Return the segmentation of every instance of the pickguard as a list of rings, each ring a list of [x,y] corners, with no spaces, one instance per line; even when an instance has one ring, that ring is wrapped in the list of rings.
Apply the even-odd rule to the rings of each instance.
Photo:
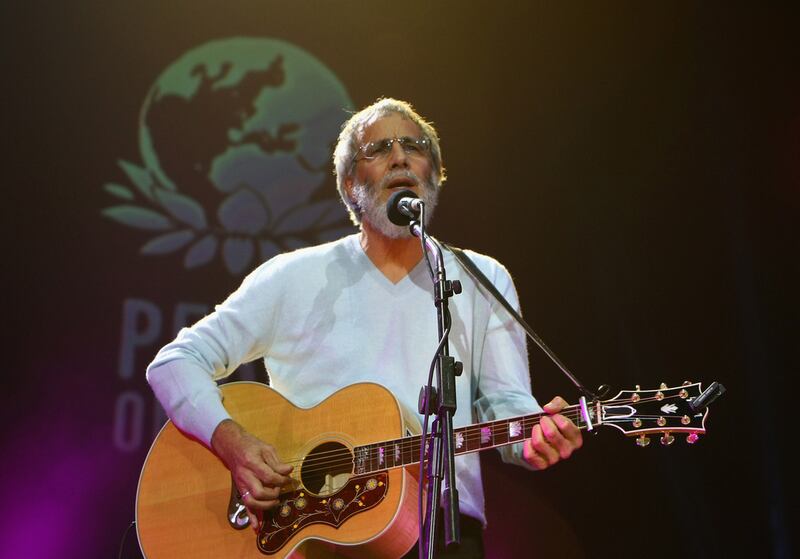
[[[278,507],[265,512],[258,538],[258,549],[265,554],[273,554],[282,548],[292,537],[311,524],[325,524],[338,529],[350,517],[375,507],[385,498],[388,488],[388,475],[385,471],[362,476],[353,477],[338,491],[330,495],[320,496],[311,494],[303,488],[284,494]]]

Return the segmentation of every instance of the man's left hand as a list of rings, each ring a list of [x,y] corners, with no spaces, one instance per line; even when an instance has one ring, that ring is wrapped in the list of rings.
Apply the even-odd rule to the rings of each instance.
[[[544,410],[548,415],[543,416],[538,424],[533,427],[530,439],[525,441],[523,449],[523,456],[527,463],[539,471],[545,469],[564,459],[569,458],[573,452],[582,446],[582,433],[573,422],[564,416],[558,413],[567,406],[567,402],[559,395],[544,406]]]

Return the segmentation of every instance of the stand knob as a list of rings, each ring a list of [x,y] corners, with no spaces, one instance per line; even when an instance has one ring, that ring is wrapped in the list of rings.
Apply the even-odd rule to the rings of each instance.
[[[434,411],[438,409],[438,394],[436,388],[424,386],[420,390],[418,401],[418,412],[424,416],[426,412],[426,402],[430,401],[427,406],[429,415],[436,412]]]

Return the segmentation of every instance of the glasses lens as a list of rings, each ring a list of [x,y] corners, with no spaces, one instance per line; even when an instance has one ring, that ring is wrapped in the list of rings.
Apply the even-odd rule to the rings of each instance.
[[[361,148],[365,159],[383,158],[391,152],[394,142],[398,142],[406,154],[423,154],[429,149],[430,141],[425,138],[402,137],[403,138],[387,138],[367,143]]]
[[[363,150],[365,158],[370,159],[388,154],[391,150],[392,145],[394,141],[393,139],[382,139],[376,141],[370,142],[364,146]]]
[[[427,139],[421,139],[409,137],[398,138],[397,140],[401,145],[406,153],[415,154],[420,154],[426,151],[428,142]]]

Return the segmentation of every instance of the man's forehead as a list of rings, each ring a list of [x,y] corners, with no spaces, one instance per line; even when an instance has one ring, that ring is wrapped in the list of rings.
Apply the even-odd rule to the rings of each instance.
[[[421,135],[421,129],[417,124],[403,115],[398,113],[392,113],[375,118],[372,122],[367,122],[362,135],[362,140],[369,141],[390,137],[417,136]]]

